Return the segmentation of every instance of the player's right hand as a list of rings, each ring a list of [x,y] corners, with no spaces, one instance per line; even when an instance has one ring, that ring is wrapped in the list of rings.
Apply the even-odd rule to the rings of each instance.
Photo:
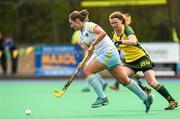
[[[92,45],[91,44],[87,51],[88,53],[88,55],[92,55],[94,51],[94,46]]]

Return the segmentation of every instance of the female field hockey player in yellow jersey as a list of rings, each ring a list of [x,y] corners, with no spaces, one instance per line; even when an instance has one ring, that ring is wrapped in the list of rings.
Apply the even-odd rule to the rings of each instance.
[[[155,77],[154,72],[152,69],[154,65],[145,49],[141,47],[137,39],[133,30],[129,25],[131,22],[131,16],[127,14],[124,14],[120,12],[113,12],[109,17],[109,19],[110,23],[114,30],[113,35],[114,44],[115,44],[118,49],[123,51],[125,55],[125,58],[124,69],[129,76],[131,76],[137,72],[138,71],[142,71],[144,74],[145,78],[150,85],[151,86],[161,95],[169,102],[169,106],[164,109],[167,110],[168,110],[176,108],[178,106],[178,102],[172,97],[164,86],[158,83]]]
[[[151,88],[148,87],[143,85],[141,81],[140,82],[140,78],[143,76],[140,74],[140,71],[138,72],[132,76],[130,77],[132,78],[136,81],[142,90],[148,94],[152,93],[151,92]],[[109,86],[110,89],[115,90],[119,90],[119,87],[120,85],[118,81],[117,81],[113,84],[115,85]],[[119,51],[120,58],[122,62],[123,64],[125,59],[124,58],[124,52],[121,50],[119,50]]]
[[[122,66],[119,65],[121,64],[118,52],[116,48],[111,40],[104,30],[98,25],[92,22],[87,22],[86,19],[88,18],[89,12],[84,10],[80,11],[73,11],[69,16],[69,21],[71,25],[71,27],[75,29],[76,30],[80,30],[81,32],[80,36],[81,44],[83,44],[87,46],[88,47],[87,54],[90,55],[94,53],[95,51],[96,55],[90,63],[85,66],[84,71],[83,71],[87,78],[90,82],[89,83],[94,87],[92,88],[97,90],[101,87],[100,84],[96,84],[97,78],[96,76],[95,78],[95,73],[99,72],[106,69],[111,73],[111,75],[124,85],[130,90],[134,93],[142,100],[143,100],[146,108],[145,113],[149,112],[150,108],[151,105],[153,101],[152,96],[147,94],[138,86],[136,82],[131,79],[129,79],[127,75],[124,71]],[[93,108],[99,107],[107,104],[108,102],[107,98],[108,97],[104,96],[102,97],[97,99],[92,105]],[[80,68],[81,64],[81,62],[79,66]]]

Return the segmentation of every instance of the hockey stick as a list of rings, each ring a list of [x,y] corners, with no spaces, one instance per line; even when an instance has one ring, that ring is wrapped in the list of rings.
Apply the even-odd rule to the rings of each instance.
[[[82,61],[80,65],[80,67],[79,65],[73,74],[65,85],[60,91],[56,90],[53,91],[54,95],[57,97],[61,97],[65,92],[72,82],[76,77],[78,73],[81,69],[82,66],[88,61],[91,56],[92,55],[89,55],[87,54]]]

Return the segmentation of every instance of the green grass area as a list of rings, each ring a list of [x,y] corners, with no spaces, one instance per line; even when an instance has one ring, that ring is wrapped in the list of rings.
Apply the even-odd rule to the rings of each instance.
[[[86,93],[81,92],[81,90],[84,86],[84,81],[74,81],[65,93],[61,98],[55,98],[52,92],[53,88],[59,89],[63,87],[66,81],[61,81],[39,80],[15,80],[7,81],[3,80],[5,81],[0,81],[0,120],[7,119],[18,119],[16,120],[25,119],[30,119],[39,120],[43,119],[52,120],[59,119],[68,120],[72,119],[73,120],[77,119],[80,120],[98,120],[103,119],[110,120],[115,119],[122,120],[126,119],[133,120],[150,120],[160,120],[158,119],[167,120],[180,120],[180,108],[175,110],[165,111],[164,109],[168,104],[165,99],[153,90],[154,97],[154,102],[150,111],[147,115],[145,112],[145,107],[141,100],[135,95],[123,86],[122,85],[119,91],[113,91],[107,88],[105,92],[107,95],[110,101],[109,105],[98,108],[91,108],[90,105],[96,100],[96,95],[94,91]],[[170,93],[180,102],[180,80],[168,80],[164,81],[159,81],[166,86]],[[25,109],[29,108],[33,111],[29,116],[25,114]],[[109,84],[113,84],[113,81],[109,81],[108,80]]]

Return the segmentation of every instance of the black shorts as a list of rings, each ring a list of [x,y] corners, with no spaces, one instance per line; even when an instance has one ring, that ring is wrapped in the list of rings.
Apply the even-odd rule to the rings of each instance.
[[[148,70],[150,70],[155,66],[153,62],[150,60],[149,56],[144,56],[135,61],[128,63],[125,62],[124,65],[125,66],[134,70],[136,74],[137,71],[141,71],[144,72]]]

